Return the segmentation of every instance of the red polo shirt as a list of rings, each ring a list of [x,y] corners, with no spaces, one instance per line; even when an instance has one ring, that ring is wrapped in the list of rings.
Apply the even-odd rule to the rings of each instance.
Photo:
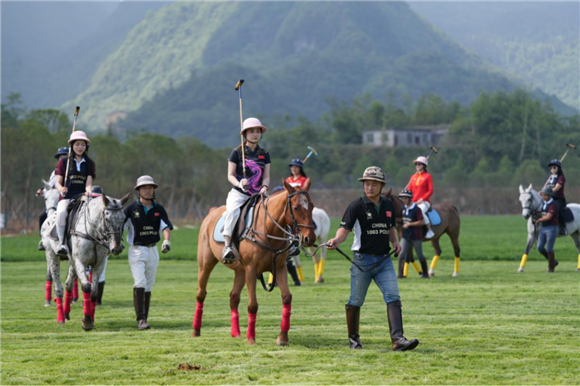
[[[430,174],[425,172],[422,173],[418,172],[411,176],[409,183],[408,188],[413,194],[412,202],[416,202],[422,199],[425,201],[430,202],[430,198],[433,193],[433,187],[432,178]]]

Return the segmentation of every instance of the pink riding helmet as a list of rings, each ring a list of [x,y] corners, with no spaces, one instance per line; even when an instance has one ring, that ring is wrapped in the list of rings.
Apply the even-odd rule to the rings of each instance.
[[[427,158],[423,156],[419,156],[413,163],[415,164],[420,163],[424,164],[424,165],[428,166],[428,160]]]
[[[241,131],[241,135],[243,135],[245,131],[251,128],[255,128],[256,127],[261,128],[263,135],[267,130],[267,128],[261,124],[260,120],[256,118],[247,118],[243,123],[243,127]]]
[[[86,135],[84,131],[77,130],[72,133],[68,142],[70,144],[75,141],[80,140],[85,141],[87,144],[91,142],[90,141]]]

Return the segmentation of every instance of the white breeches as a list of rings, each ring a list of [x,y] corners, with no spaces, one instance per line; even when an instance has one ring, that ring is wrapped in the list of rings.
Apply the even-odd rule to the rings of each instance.
[[[224,223],[224,229],[222,235],[226,237],[232,237],[233,229],[239,217],[240,213],[240,208],[250,197],[241,193],[234,189],[232,189],[228,194],[226,204],[226,209]]]
[[[426,225],[430,224],[429,218],[426,213],[431,208],[431,204],[428,202],[424,201],[423,203],[417,205],[421,210],[423,215],[424,221],[424,225]]]
[[[70,201],[70,199],[64,199],[60,201],[59,202],[57,206],[57,213],[56,220],[57,226],[61,227],[66,225],[67,215],[68,217],[68,212],[67,207]]]
[[[155,277],[159,262],[159,254],[156,246],[152,247],[134,245],[130,245],[128,253],[128,260],[134,280],[134,288],[145,288],[145,292],[151,292],[155,282]]]

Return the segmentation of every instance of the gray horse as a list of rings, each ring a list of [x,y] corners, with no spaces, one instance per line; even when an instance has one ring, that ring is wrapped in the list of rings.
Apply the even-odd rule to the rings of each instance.
[[[531,249],[538,236],[539,228],[533,222],[542,216],[540,214],[543,201],[538,192],[532,188],[532,183],[528,188],[524,189],[522,185],[519,186],[520,195],[519,200],[522,206],[522,215],[527,221],[527,226],[528,234],[526,248],[521,260],[520,266],[516,272],[523,272]],[[574,215],[574,221],[566,223],[567,234],[572,238],[578,251],[578,265],[576,270],[580,272],[580,205],[572,203],[567,205]]]
[[[72,289],[75,277],[80,279],[83,295],[83,313],[82,326],[84,330],[94,330],[94,315],[97,299],[98,281],[102,271],[106,257],[110,254],[117,255],[123,251],[122,239],[123,225],[125,221],[123,207],[129,199],[129,193],[120,200],[103,195],[99,198],[91,199],[85,196],[81,198],[83,202],[77,216],[76,222],[70,228],[70,253],[68,257],[68,272],[65,284],[66,288],[65,301],[63,305],[63,289],[60,278],[60,259],[56,254],[58,242],[51,234],[56,218],[55,214],[51,215],[46,221],[42,229],[43,241],[53,280],[57,306],[57,320],[58,324],[64,324],[66,319],[70,319],[70,306],[72,299]],[[86,272],[88,266],[92,266],[92,281],[89,282]]]

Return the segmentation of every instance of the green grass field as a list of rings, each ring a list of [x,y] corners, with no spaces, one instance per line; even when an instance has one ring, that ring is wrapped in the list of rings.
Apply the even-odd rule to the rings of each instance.
[[[257,346],[249,347],[244,339],[232,339],[229,334],[229,294],[233,276],[230,270],[220,265],[215,269],[209,284],[201,338],[190,338],[197,282],[196,231],[183,227],[173,233],[171,260],[162,255],[149,318],[153,330],[137,332],[132,301],[132,280],[128,264],[123,257],[109,262],[103,305],[96,308],[96,331],[84,332],[80,325],[82,309],[78,304],[73,305],[70,322],[63,326],[56,325],[56,307],[43,308],[45,265],[43,254],[35,251],[37,238],[33,236],[2,238],[1,292],[1,384],[580,384],[580,273],[576,273],[577,253],[570,238],[559,238],[556,253],[560,263],[555,274],[546,274],[547,263],[536,251],[532,252],[524,274],[516,273],[525,242],[525,222],[518,216],[508,217],[465,217],[462,226],[462,263],[460,277],[452,279],[453,259],[450,245],[446,240],[435,278],[423,280],[411,268],[409,278],[400,281],[406,337],[419,339],[422,343],[413,352],[397,353],[391,351],[385,307],[378,289],[372,284],[361,314],[361,338],[365,350],[348,350],[344,309],[349,293],[349,263],[337,253],[328,253],[324,284],[313,284],[313,263],[302,256],[306,281],[302,287],[291,287],[294,296],[289,348],[275,347],[282,310],[279,290],[258,293]],[[240,307],[241,326],[244,333],[247,322],[245,290]],[[177,369],[182,362],[197,366],[192,372]],[[432,255],[430,248],[425,248],[428,257]]]

